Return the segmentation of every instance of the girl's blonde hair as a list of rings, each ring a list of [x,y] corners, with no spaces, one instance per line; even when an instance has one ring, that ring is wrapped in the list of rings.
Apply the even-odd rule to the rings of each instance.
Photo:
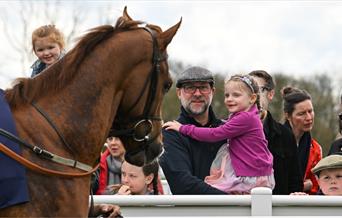
[[[247,75],[243,75],[237,74],[238,75],[234,75],[229,78],[226,78],[224,83],[225,87],[229,82],[233,81],[237,82],[241,82],[247,89],[252,94],[256,94],[257,98],[256,99],[255,105],[256,104],[258,109],[260,110],[261,109],[260,102],[260,98],[259,87],[256,82],[251,76]]]
[[[34,30],[32,34],[32,46],[33,52],[35,49],[35,43],[39,38],[48,37],[59,45],[61,49],[64,49],[65,45],[65,42],[63,33],[54,26],[56,25],[44,25]]]

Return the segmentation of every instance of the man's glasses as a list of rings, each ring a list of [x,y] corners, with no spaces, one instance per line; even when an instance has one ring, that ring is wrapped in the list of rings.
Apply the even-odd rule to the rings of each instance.
[[[338,114],[339,119],[342,121],[342,112]]]
[[[211,91],[211,87],[209,85],[205,86],[206,85],[200,86],[194,86],[188,85],[184,85],[183,88],[184,92],[188,94],[193,94],[195,93],[197,89],[201,92],[199,93],[205,94],[209,94]]]

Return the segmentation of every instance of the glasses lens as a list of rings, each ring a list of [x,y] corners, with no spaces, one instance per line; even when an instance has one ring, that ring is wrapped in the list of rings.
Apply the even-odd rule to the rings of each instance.
[[[208,86],[185,86],[183,87],[185,92],[189,94],[193,94],[195,93],[197,89],[203,94],[208,94],[210,91],[210,87]]]
[[[193,94],[196,90],[196,87],[194,86],[184,86],[183,88],[185,92],[189,94]]]

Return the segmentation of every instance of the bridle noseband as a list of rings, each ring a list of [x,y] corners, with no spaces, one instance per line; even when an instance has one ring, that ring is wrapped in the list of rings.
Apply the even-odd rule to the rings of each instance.
[[[120,137],[128,137],[132,138],[135,142],[144,142],[143,146],[138,147],[136,150],[128,151],[127,150],[126,155],[133,155],[142,151],[147,150],[149,145],[154,141],[157,135],[151,136],[153,129],[153,121],[162,121],[161,117],[152,116],[150,115],[151,109],[156,93],[158,82],[158,76],[160,73],[160,62],[164,61],[168,58],[165,54],[164,57],[160,52],[158,46],[156,36],[154,31],[147,27],[143,27],[143,29],[150,33],[153,43],[152,66],[151,70],[144,84],[143,88],[141,92],[134,103],[125,112],[127,114],[136,107],[141,98],[146,91],[147,87],[150,81],[150,85],[148,88],[148,94],[147,98],[142,115],[134,118],[129,119],[124,121],[120,120],[120,116],[114,120],[112,127],[110,131],[109,136]],[[146,131],[143,136],[138,136],[136,132],[138,128],[143,125],[146,125],[150,131]],[[123,124],[126,124],[125,127],[132,123],[134,123],[133,127],[124,129],[123,128],[115,129]]]

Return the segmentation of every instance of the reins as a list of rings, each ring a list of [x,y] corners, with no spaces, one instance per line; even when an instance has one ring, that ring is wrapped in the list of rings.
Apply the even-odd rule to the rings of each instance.
[[[85,171],[85,173],[67,173],[51,170],[37,165],[26,159],[9,149],[4,145],[0,142],[0,150],[7,155],[30,169],[44,174],[51,175],[55,175],[65,177],[78,177],[90,175],[92,173],[96,170],[98,166],[94,168],[86,164],[70,159],[59,156],[41,148],[38,146],[30,144],[8,132],[0,128],[0,135],[1,135],[13,141],[30,149],[37,155],[42,158],[64,165],[68,166]]]
[[[63,143],[66,147],[71,153],[74,158],[76,152],[72,148],[67,142],[57,127],[50,118],[38,105],[33,102],[31,102],[31,105],[44,117],[57,134],[62,141]]]
[[[24,158],[11,150],[1,143],[0,144],[0,151],[1,151],[8,156],[23,165],[27,168],[33,171],[43,174],[51,176],[57,176],[69,178],[78,177],[82,177],[87,176],[91,174],[96,171],[99,165],[89,171],[88,171],[84,173],[72,173],[62,172],[45,168],[38,165]],[[74,167],[77,168],[79,167]]]

